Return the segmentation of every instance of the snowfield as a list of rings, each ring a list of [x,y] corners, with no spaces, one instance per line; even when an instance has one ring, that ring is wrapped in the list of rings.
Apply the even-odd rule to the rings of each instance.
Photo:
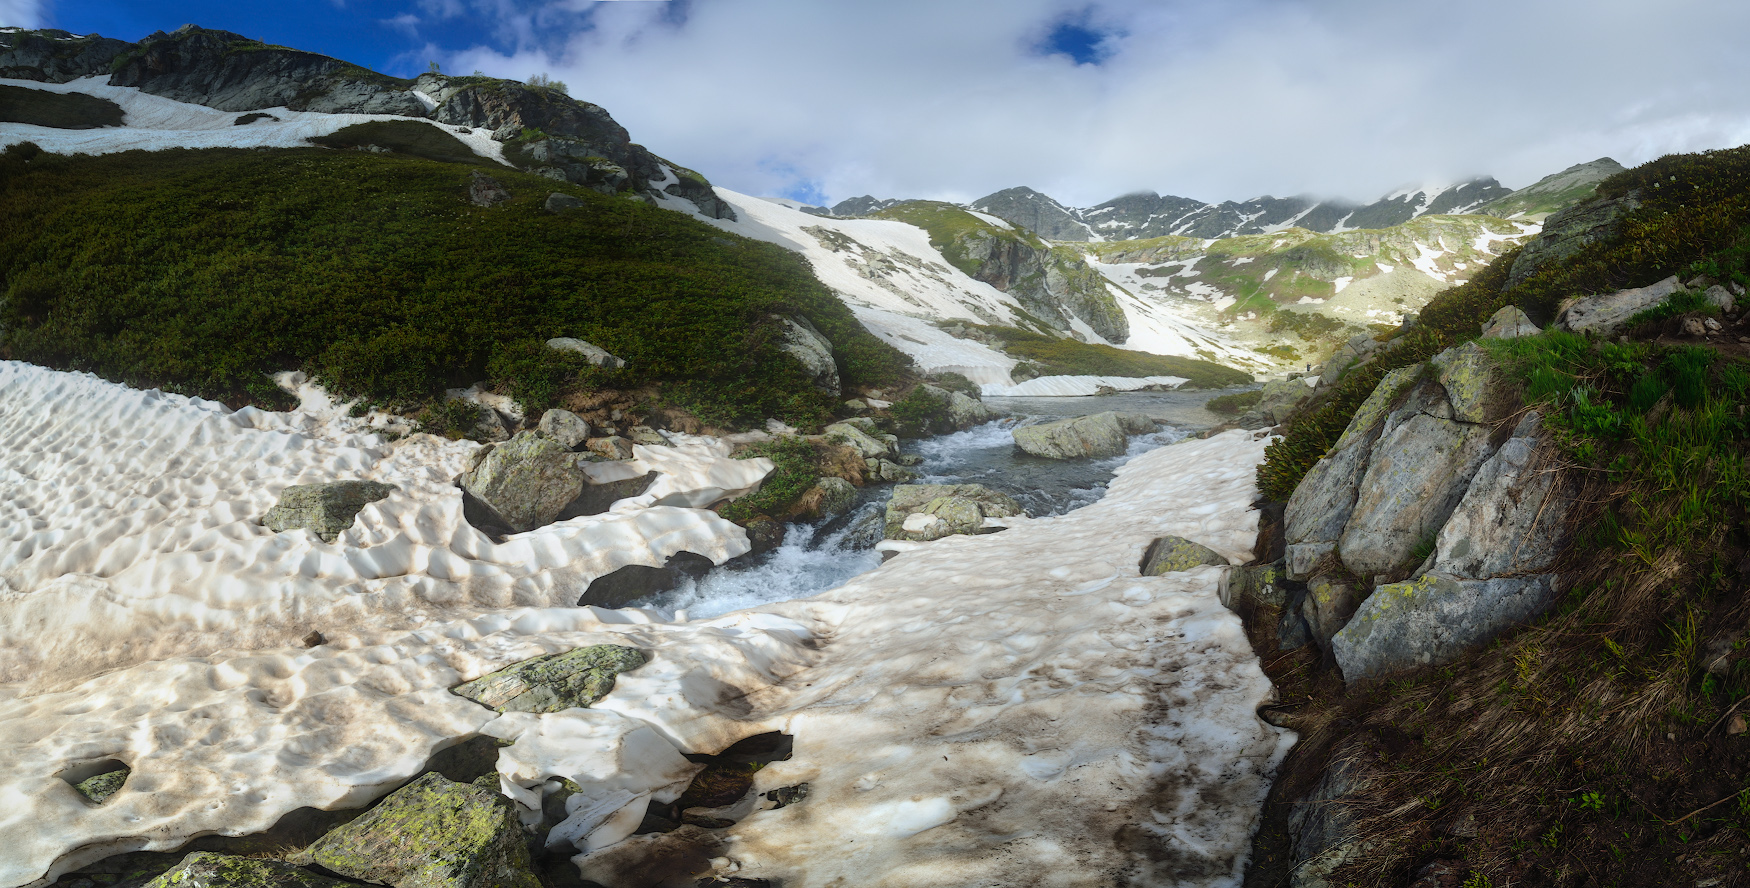
[[[389,444],[337,409],[323,414],[228,411],[223,406],[75,375],[0,362],[0,886],[40,885],[85,862],[126,850],[172,850],[203,834],[256,833],[298,807],[357,807],[423,771],[430,755],[484,733],[515,742],[499,752],[501,787],[524,804],[536,804],[550,777],[569,777],[585,789],[567,808],[588,878],[640,867],[651,847],[687,842],[711,844],[712,872],[776,879],[789,886],[1107,885],[1175,879],[1175,885],[1236,885],[1273,767],[1294,737],[1261,722],[1254,711],[1272,694],[1236,619],[1217,600],[1217,568],[1144,579],[1137,568],[1147,542],[1165,532],[1246,559],[1258,526],[1252,478],[1266,442],[1239,430],[1135,458],[1119,471],[1104,501],[1058,518],[1016,521],[996,535],[948,538],[905,553],[837,590],[702,621],[637,608],[614,611],[570,606],[590,579],[629,563],[658,564],[674,551],[699,551],[714,561],[747,550],[744,532],[708,511],[658,503],[655,492],[494,544],[462,520],[460,494],[451,483],[476,445],[417,435]],[[680,752],[714,752],[758,732],[784,730],[795,736],[795,757],[758,772],[757,793],[802,782],[811,785],[805,801],[753,814],[729,829],[627,838],[650,802],[674,800],[694,771]],[[503,716],[449,693],[450,687],[520,660],[585,644],[633,645],[652,656],[592,709]],[[398,486],[331,545],[304,531],[273,533],[257,523],[286,484],[366,477]],[[684,437],[675,448],[639,448],[638,459],[665,474],[664,502],[762,477],[769,467],[724,459],[723,444]],[[71,787],[107,761],[123,761],[133,770],[118,794],[94,806]]]

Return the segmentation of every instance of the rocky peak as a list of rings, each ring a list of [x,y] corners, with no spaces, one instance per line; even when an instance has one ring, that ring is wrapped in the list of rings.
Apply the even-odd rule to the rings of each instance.
[[[969,207],[995,216],[1028,229],[1047,239],[1063,241],[1087,241],[1091,239],[1089,226],[1078,217],[1075,211],[1065,207],[1048,196],[1026,187],[1015,187],[999,191],[974,201]]]
[[[841,201],[833,206],[830,211],[831,215],[845,217],[856,217],[868,215],[908,202],[906,199],[878,199],[868,195],[864,195]]]
[[[52,83],[62,83],[84,77],[110,73],[110,62],[131,45],[123,41],[94,35],[79,36],[57,29],[30,30],[0,29],[0,78],[28,80]]]

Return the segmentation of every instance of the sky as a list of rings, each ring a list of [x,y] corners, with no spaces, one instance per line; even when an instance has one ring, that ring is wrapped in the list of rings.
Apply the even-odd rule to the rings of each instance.
[[[132,40],[190,22],[335,56],[390,74],[412,77],[436,61],[444,71],[526,79],[541,73],[565,82],[573,96],[603,106],[646,147],[735,191],[828,204],[857,195],[968,201],[1003,188],[1024,184],[1080,207],[1142,189],[1212,201],[1304,194],[1369,200],[1399,187],[1492,175],[1511,188],[1604,155],[1630,166],[1671,152],[1733,147],[1750,141],[1749,2],[1726,0],[848,0],[223,0],[0,0],[0,25],[59,28]]]

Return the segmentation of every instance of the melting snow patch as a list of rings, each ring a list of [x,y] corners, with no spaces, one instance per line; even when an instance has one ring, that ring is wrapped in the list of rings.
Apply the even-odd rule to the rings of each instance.
[[[1354,278],[1349,276],[1337,277],[1333,282],[1335,288],[1334,292],[1341,293],[1349,284],[1353,282]]]

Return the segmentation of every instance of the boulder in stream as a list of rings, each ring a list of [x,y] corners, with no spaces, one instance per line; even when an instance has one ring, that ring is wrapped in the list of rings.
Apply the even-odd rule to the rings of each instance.
[[[1128,435],[1149,433],[1158,430],[1159,426],[1149,417],[1139,414],[1108,412],[1018,427],[1012,433],[1017,447],[1028,454],[1051,459],[1116,456],[1124,453],[1128,446]]]
[[[978,484],[953,485],[901,485],[896,487],[886,509],[885,537],[892,540],[929,541],[956,534],[975,534],[985,532],[984,519],[1025,516],[1027,512],[1014,499]]]

